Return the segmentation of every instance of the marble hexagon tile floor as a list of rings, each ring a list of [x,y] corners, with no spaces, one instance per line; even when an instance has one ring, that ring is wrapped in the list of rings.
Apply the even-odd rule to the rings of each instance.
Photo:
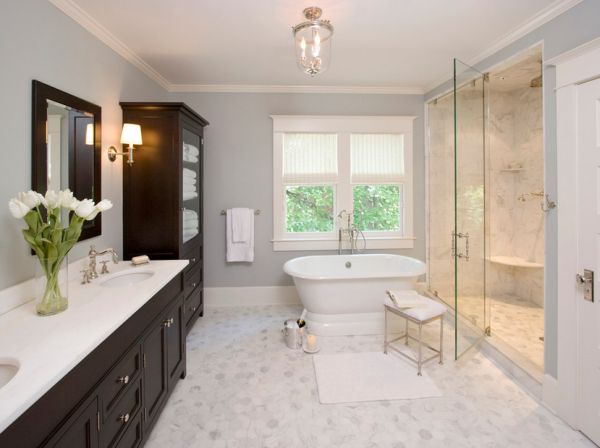
[[[444,365],[428,364],[425,369],[444,394],[442,398],[375,402],[346,405],[320,405],[311,356],[287,349],[282,340],[281,330],[284,319],[299,315],[299,307],[272,306],[247,308],[215,308],[206,310],[205,317],[197,322],[188,339],[187,377],[177,385],[146,446],[150,448],[209,447],[231,448],[304,447],[394,448],[407,447],[595,447],[580,433],[571,429],[523,391],[493,363],[476,350],[458,362],[449,359],[452,352],[452,331],[447,331],[445,352],[449,355]],[[378,351],[383,338],[377,336],[320,338],[321,353]],[[426,335],[435,340],[435,332]]]

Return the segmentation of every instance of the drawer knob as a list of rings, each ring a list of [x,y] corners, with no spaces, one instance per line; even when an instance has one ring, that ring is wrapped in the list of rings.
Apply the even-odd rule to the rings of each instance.
[[[194,257],[192,258],[191,259],[191,264],[197,263],[196,262],[196,258]]]
[[[192,288],[195,288],[197,284],[195,282],[193,283],[192,284]]]
[[[174,322],[174,318],[170,318],[169,321],[169,326],[171,326]]]
[[[190,309],[192,313],[195,312],[197,308],[195,307],[191,307]]]
[[[162,326],[166,328],[170,327],[170,325],[169,320],[165,320],[167,321],[164,321],[162,325],[164,325]]]
[[[119,420],[123,422],[123,423],[127,423],[128,422],[130,418],[130,414],[128,413],[124,414],[119,416]]]
[[[124,376],[118,377],[117,382],[124,384],[128,384],[130,379],[128,375],[126,375]]]

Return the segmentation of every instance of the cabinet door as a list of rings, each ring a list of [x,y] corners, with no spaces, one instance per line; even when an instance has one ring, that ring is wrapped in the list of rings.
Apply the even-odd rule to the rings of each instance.
[[[168,329],[166,321],[161,320],[144,339],[143,344],[143,379],[144,411],[145,418],[143,427],[147,427],[156,417],[166,396],[167,390],[167,370],[166,366],[167,352],[167,333]]]
[[[201,238],[202,228],[202,132],[189,125],[183,120],[181,135],[181,158],[182,162],[181,191],[182,224],[181,243],[183,247],[195,244]]]
[[[98,448],[99,444],[98,417],[98,402],[96,398],[90,403],[85,405],[74,414],[54,438],[44,447],[51,448]]]
[[[173,384],[177,381],[179,376],[183,373],[185,360],[185,326],[184,305],[183,296],[177,300],[176,305],[170,309],[167,315],[167,319],[169,323],[167,330],[167,369],[168,373],[169,389],[171,389]]]

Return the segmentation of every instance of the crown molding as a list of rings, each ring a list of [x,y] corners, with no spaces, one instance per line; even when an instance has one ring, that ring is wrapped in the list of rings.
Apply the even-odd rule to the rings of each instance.
[[[473,66],[491,56],[536,29],[547,23],[582,2],[584,0],[557,0],[546,8],[536,14],[526,21],[495,41],[482,52],[471,58],[466,61],[467,64]],[[451,79],[445,76],[427,86],[425,91],[429,92]]]
[[[47,0],[114,51],[140,70],[150,78],[166,90],[169,90],[170,82],[146,62],[124,43],[80,7],[73,0]]]
[[[400,87],[402,86],[334,86],[312,85],[248,85],[226,84],[173,84],[168,88],[169,92],[193,93],[308,93],[331,94],[383,94],[421,95],[425,92],[422,87],[414,86]]]

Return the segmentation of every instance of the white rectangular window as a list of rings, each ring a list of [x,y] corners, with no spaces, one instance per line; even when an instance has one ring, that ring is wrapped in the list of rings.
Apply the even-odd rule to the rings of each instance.
[[[338,230],[347,226],[347,221],[338,219],[338,215],[344,210],[352,212],[352,225],[363,232],[367,240],[367,248],[409,248],[414,246],[412,231],[412,124],[415,117],[355,117],[305,116],[272,116],[274,127],[274,250],[329,250],[338,248]]]

